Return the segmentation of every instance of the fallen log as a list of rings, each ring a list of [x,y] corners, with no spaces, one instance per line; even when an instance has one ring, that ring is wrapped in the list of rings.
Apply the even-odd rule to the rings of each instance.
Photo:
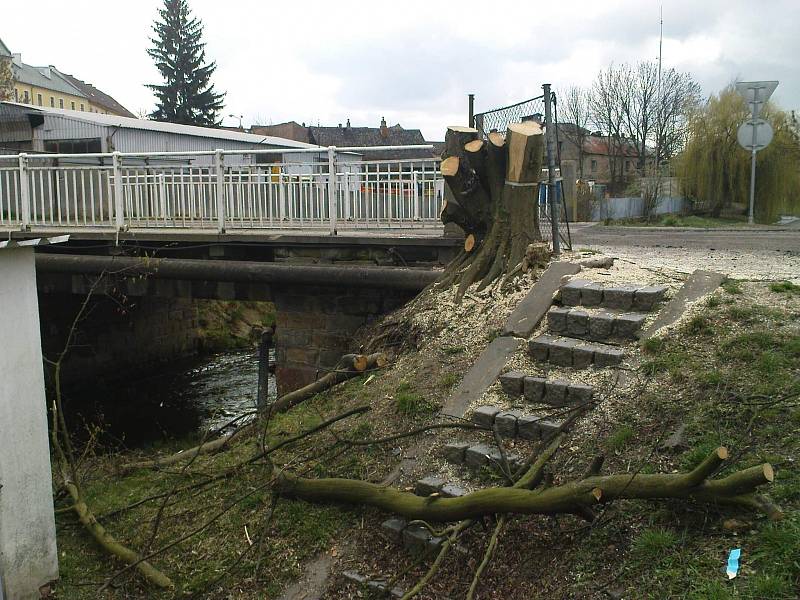
[[[763,512],[773,519],[779,519],[783,514],[767,500],[753,493],[757,487],[773,482],[772,466],[765,464],[736,472],[724,478],[713,480],[707,479],[728,456],[726,448],[719,448],[695,469],[687,473],[663,474],[621,474],[602,476],[598,475],[544,489],[531,490],[522,488],[486,488],[455,498],[421,497],[389,487],[358,480],[334,478],[320,479],[303,478],[284,472],[276,480],[276,489],[281,495],[313,502],[331,502],[370,506],[408,518],[432,522],[445,522],[473,519],[496,514],[575,514],[584,518],[593,514],[590,509],[595,505],[619,499],[659,499],[666,498],[685,499],[710,504],[729,505]]]

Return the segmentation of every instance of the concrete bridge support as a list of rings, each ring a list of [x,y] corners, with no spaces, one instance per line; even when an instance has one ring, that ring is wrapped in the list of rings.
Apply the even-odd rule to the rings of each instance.
[[[48,431],[33,250],[29,248],[0,250],[0,376],[0,493],[0,599],[26,600],[40,597],[40,587],[58,578],[58,572]]]

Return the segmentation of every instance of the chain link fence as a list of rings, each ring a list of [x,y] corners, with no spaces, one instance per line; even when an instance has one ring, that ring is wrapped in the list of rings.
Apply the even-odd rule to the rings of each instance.
[[[504,107],[474,114],[474,125],[485,139],[491,132],[505,133],[509,124],[530,121],[534,121],[546,127],[547,101],[555,110],[555,93],[551,93],[549,99],[542,95]],[[557,124],[557,113],[555,113],[553,142],[556,162],[555,184],[553,192],[556,197],[556,205],[560,213],[558,221],[558,229],[561,247],[568,250],[572,249],[570,232],[560,175],[560,157]],[[548,170],[544,167],[540,181],[546,185],[539,185],[539,194],[536,200],[539,213],[539,228],[542,239],[552,244],[552,231],[551,204],[549,200]]]

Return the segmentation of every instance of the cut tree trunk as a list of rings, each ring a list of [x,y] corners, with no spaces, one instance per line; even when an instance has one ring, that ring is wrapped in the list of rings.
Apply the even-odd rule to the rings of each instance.
[[[505,136],[495,132],[489,134],[488,140],[481,140],[476,129],[452,126],[447,131],[441,171],[449,192],[442,207],[441,218],[444,223],[456,223],[466,234],[464,250],[453,260],[437,283],[444,286],[457,285],[456,300],[460,301],[469,286],[478,282],[480,291],[504,274],[512,274],[534,265],[526,257],[531,245],[541,241],[537,208],[538,192],[544,138],[541,127],[535,122],[510,124]]]

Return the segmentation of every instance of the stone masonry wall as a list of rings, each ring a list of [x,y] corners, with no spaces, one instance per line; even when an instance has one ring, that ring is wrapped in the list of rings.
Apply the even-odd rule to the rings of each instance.
[[[390,292],[368,289],[356,289],[299,287],[274,293],[274,302],[277,310],[275,339],[276,357],[276,377],[279,396],[312,382],[335,365],[343,354],[358,349],[352,347],[352,338],[357,329],[402,305],[413,297],[414,293]]]
[[[199,347],[197,307],[191,299],[142,297],[129,299],[128,303],[122,305],[108,297],[101,296],[92,299],[85,317],[79,325],[67,360],[62,370],[64,384],[70,385],[102,378],[110,381],[133,375],[145,375],[166,364],[195,355]],[[55,358],[63,347],[67,334],[84,298],[80,295],[47,293],[39,296],[43,350],[46,357]]]

